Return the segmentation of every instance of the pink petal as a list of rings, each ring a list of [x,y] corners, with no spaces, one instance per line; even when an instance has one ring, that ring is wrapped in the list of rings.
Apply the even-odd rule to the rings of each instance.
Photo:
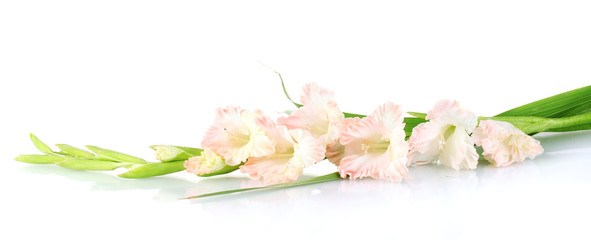
[[[266,184],[274,184],[295,181],[303,173],[303,169],[320,161],[324,158],[325,148],[323,144],[317,139],[312,136],[309,132],[302,130],[290,130],[286,136],[281,129],[286,129],[285,126],[277,125],[273,126],[272,123],[261,118],[259,121],[266,129],[270,129],[269,133],[273,138],[274,142],[292,143],[289,147],[282,146],[277,148],[279,151],[271,155],[260,157],[252,157],[241,167],[241,171],[255,178],[262,178]]]
[[[257,179],[262,178],[266,184],[274,184],[295,181],[303,173],[302,169],[288,167],[289,159],[290,161],[291,156],[286,156],[271,155],[263,157],[254,157],[249,159],[244,165],[240,166],[241,172],[247,174],[252,177]]]
[[[266,116],[262,116],[256,119],[256,123],[263,128],[265,134],[274,144],[276,152],[284,152],[293,147],[294,142],[290,136],[289,131],[286,126],[279,125],[272,120]]]
[[[438,102],[432,110],[427,114],[426,119],[431,121],[423,123],[414,128],[411,137],[409,138],[410,150],[409,154],[410,164],[417,165],[432,163],[439,163],[450,166],[456,169],[465,168],[471,169],[475,168],[478,162],[478,155],[475,150],[473,142],[469,135],[475,127],[478,119],[477,115],[466,109],[462,109],[456,101],[443,100]]]
[[[386,152],[382,154],[350,155],[343,158],[340,163],[339,170],[340,175],[344,178],[348,176],[352,179],[367,177],[371,177],[375,179],[395,181],[400,181],[407,176],[408,170],[405,164],[401,159],[389,159],[389,152]]]
[[[479,126],[475,130],[472,137],[477,145],[483,147],[483,156],[496,167],[507,166],[516,162],[523,162],[527,158],[532,159],[543,152],[543,148],[537,140],[532,137],[527,135],[517,128],[507,122],[490,120],[485,120],[480,122]]]
[[[427,120],[437,119],[444,122],[467,129],[470,134],[477,124],[478,116],[472,112],[466,109],[461,108],[460,104],[456,101],[446,100],[442,100],[437,102],[433,109],[429,111],[426,117]]]
[[[192,173],[197,175],[201,175],[211,173],[219,170],[226,166],[224,160],[218,155],[213,152],[208,148],[205,148],[203,152],[198,156],[192,157],[184,162],[184,166],[187,172]]]
[[[432,163],[437,161],[440,152],[443,147],[443,143],[440,138],[443,130],[447,125],[436,121],[429,121],[431,122],[422,123],[416,126],[408,140],[410,146],[409,159],[409,165],[422,165]]]
[[[289,132],[296,143],[294,145],[294,158],[290,159],[292,165],[300,165],[303,167],[307,167],[312,165],[324,159],[326,150],[323,144],[317,139],[312,136],[309,132],[301,130],[293,130]]]
[[[340,143],[344,146],[344,156],[340,161],[338,168],[342,177],[350,176],[353,179],[367,177],[396,181],[399,181],[406,176],[407,172],[406,164],[408,149],[408,143],[404,141],[405,135],[403,128],[402,117],[402,112],[399,107],[391,103],[387,103],[377,108],[372,114],[364,118],[353,122],[347,126],[341,137]]]
[[[338,132],[337,134],[338,123],[344,119],[344,115],[340,110],[334,100],[334,93],[328,90],[324,89],[313,83],[305,85],[301,98],[301,102],[305,105],[295,111],[287,118],[281,117],[277,120],[280,125],[284,125],[288,127],[288,129],[299,129],[308,130],[315,137],[320,139],[326,145],[330,144],[338,139]]]
[[[335,96],[334,92],[319,86],[315,83],[309,83],[304,86],[302,90],[302,94],[300,96],[300,100],[303,106],[304,105],[309,105],[314,104],[319,102],[321,103],[325,103],[330,101],[334,101],[335,97]]]
[[[262,116],[262,111],[248,111],[235,107],[230,106],[225,108],[218,108],[214,123],[206,132],[201,146],[209,148],[224,158],[229,165],[237,165],[245,161],[248,157],[255,156],[263,156],[274,152],[273,143],[264,134],[263,129],[254,123],[255,118]]]
[[[401,107],[390,102],[388,102],[382,105],[381,105],[369,115],[366,117],[372,118],[376,121],[383,123],[388,130],[396,129],[400,127],[399,125],[402,124],[402,128],[404,128],[403,118],[402,113]],[[392,134],[389,131],[388,134]]]
[[[339,167],[340,160],[345,156],[345,146],[340,143],[340,141],[336,141],[327,145],[326,152],[325,156],[329,161]],[[338,124],[337,129],[339,138],[345,132],[353,125],[358,124],[361,119],[357,117],[353,118],[346,118]]]

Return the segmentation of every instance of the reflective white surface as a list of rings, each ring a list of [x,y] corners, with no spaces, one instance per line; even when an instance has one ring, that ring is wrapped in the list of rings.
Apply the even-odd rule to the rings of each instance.
[[[538,99],[588,85],[591,78],[591,3],[587,1],[370,1],[358,2],[336,1],[146,1],[124,0],[94,2],[61,0],[53,1],[0,1],[0,198],[0,239],[223,239],[316,239],[322,237],[336,239],[591,239],[588,228],[591,211],[591,132],[538,135],[546,151],[534,160],[499,169],[481,162],[476,170],[456,171],[436,166],[414,167],[402,184],[371,180],[339,181],[294,188],[189,201],[178,199],[193,194],[261,185],[239,173],[204,179],[182,172],[166,176],[139,180],[119,179],[115,173],[74,171],[54,166],[36,166],[13,161],[17,155],[38,153],[27,137],[31,131],[48,144],[65,143],[79,147],[90,144],[135,155],[153,161],[153,152],[148,145],[163,144],[198,147],[217,107],[232,104],[251,109],[258,108],[272,115],[294,108],[284,97],[276,75],[258,63],[257,59],[280,71],[294,100],[305,83],[313,81],[336,92],[338,104],[343,111],[366,114],[385,101],[392,101],[408,111],[427,112],[440,98],[456,99],[480,116],[489,116]],[[305,170],[306,178],[336,171],[330,163],[324,162]]]
[[[307,236],[370,238],[408,237],[413,238],[483,239],[548,237],[584,239],[589,236],[585,229],[591,198],[591,131],[563,134],[546,134],[539,137],[547,152],[533,160],[503,168],[496,168],[481,161],[478,169],[458,171],[438,166],[423,166],[411,168],[409,177],[401,183],[367,180],[345,180],[287,189],[240,194],[196,200],[177,200],[183,197],[201,193],[260,185],[260,183],[238,174],[213,178],[199,179],[180,173],[167,176],[140,180],[119,179],[111,174],[67,170],[54,166],[36,166],[13,162],[4,165],[4,172],[10,172],[11,179],[3,178],[5,192],[2,207],[11,227],[7,231],[26,236],[38,236],[43,232],[66,231],[63,236],[70,237],[87,235],[109,237],[115,230],[118,237],[150,233],[155,229],[154,236],[165,237],[169,235],[181,237],[189,233],[213,237],[219,234],[236,237],[257,236],[272,238],[279,236],[291,239]],[[309,171],[327,173],[335,168],[325,161]]]

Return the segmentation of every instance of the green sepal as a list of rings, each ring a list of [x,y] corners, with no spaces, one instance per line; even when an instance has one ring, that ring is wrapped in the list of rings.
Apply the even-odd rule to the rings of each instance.
[[[57,147],[64,153],[68,154],[72,156],[83,158],[92,159],[96,157],[96,155],[92,153],[82,149],[71,146],[67,144],[56,144]]]
[[[53,150],[39,139],[34,134],[30,133],[30,138],[31,140],[34,144],[37,149],[42,152],[48,154],[53,154]]]
[[[87,148],[98,155],[104,157],[108,158],[122,162],[134,163],[143,164],[148,163],[145,160],[137,157],[122,153],[94,146],[87,145],[86,148]]]
[[[122,167],[129,167],[133,165],[132,163],[124,163],[114,162],[95,160],[84,159],[70,158],[65,158],[64,160],[56,163],[56,165],[66,168],[77,170],[105,171],[113,170]]]
[[[14,159],[17,161],[28,163],[37,164],[54,164],[58,162],[62,161],[66,159],[66,157],[54,155],[45,155],[32,154],[28,155],[20,155]]]
[[[195,156],[199,156],[203,150],[198,148],[184,147],[168,145],[153,145],[149,147],[157,151],[156,155],[156,159],[162,162],[167,162],[185,160]],[[159,152],[163,150],[166,154]]]
[[[243,162],[242,164],[241,164],[234,166],[227,165],[219,170],[211,173],[199,175],[196,176],[203,177],[209,177],[213,176],[226,174],[234,171],[238,170],[240,166],[244,164]]]
[[[290,183],[285,183],[266,186],[261,187],[247,188],[238,189],[222,191],[191,196],[184,199],[193,199],[209,197],[236,193],[243,192],[254,191],[271,190],[284,188],[301,186],[319,183],[337,180],[342,179],[338,172],[333,173],[317,177],[306,180],[298,181]]]
[[[144,178],[156,176],[164,175],[181,171],[185,169],[184,165],[184,161],[175,161],[173,162],[149,163],[141,166],[133,167],[128,171],[118,175],[119,177],[126,178]]]
[[[426,113],[412,112],[407,112],[407,114],[408,114],[415,117],[423,119],[426,119],[426,115],[428,115]]]
[[[365,115],[357,114],[345,112],[343,112],[345,118],[356,118],[354,117],[363,118],[367,116]]]

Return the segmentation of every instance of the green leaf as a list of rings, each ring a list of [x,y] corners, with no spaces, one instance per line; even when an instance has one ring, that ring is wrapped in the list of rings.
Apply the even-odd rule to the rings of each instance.
[[[516,116],[533,116],[551,118],[560,118],[571,117],[591,113],[591,86],[588,86],[562,93],[527,104],[504,112],[495,117]],[[543,131],[550,132],[561,132],[585,130],[591,129],[591,123],[584,123],[571,126],[551,128]]]
[[[56,163],[56,165],[66,168],[77,170],[85,170],[100,171],[104,171],[113,170],[120,167],[128,167],[134,165],[131,163],[124,163],[114,162],[95,160],[82,159],[72,158],[67,158],[62,161]]]
[[[30,155],[20,155],[14,159],[17,161],[28,163],[37,164],[54,164],[58,162],[62,161],[66,159],[66,157],[59,156],[53,155],[37,155],[34,154]]]
[[[57,147],[65,153],[66,153],[73,156],[83,158],[92,159],[96,157],[95,154],[92,153],[82,149],[78,148],[65,144],[56,144]]]
[[[116,160],[123,162],[125,162],[143,164],[148,163],[145,160],[137,157],[122,153],[94,146],[87,145],[86,148],[87,148],[97,154],[97,155]]]
[[[406,135],[407,139],[412,133],[412,130],[418,125],[422,123],[426,122],[426,120],[421,118],[404,118],[405,127],[404,128]]]
[[[44,143],[34,135],[35,134],[30,133],[30,138],[33,143],[38,150],[44,153],[51,154],[53,153],[53,150]]]
[[[307,185],[325,182],[337,180],[341,179],[339,173],[333,173],[317,177],[306,180],[289,183],[278,184],[261,187],[248,188],[229,190],[209,193],[188,197],[184,199],[193,199],[209,197],[236,193],[243,192],[254,191],[271,190],[290,187],[294,187]]]
[[[152,163],[147,164],[140,166],[132,168],[128,171],[118,175],[119,177],[126,178],[144,178],[156,176],[164,175],[185,170],[184,161],[173,161],[175,162]]]
[[[559,94],[533,102],[507,111],[495,116],[532,116],[553,118],[557,118],[577,115],[590,112],[591,110],[591,86],[587,86]]]

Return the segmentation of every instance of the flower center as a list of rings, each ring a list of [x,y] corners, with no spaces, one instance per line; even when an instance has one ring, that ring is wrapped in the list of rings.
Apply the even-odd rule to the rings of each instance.
[[[388,148],[390,144],[389,142],[379,142],[377,143],[371,143],[367,144],[365,143],[361,144],[361,150],[366,154],[370,152],[383,152],[388,149]]]
[[[440,135],[438,143],[440,151],[441,150],[443,149],[447,139],[453,134],[456,129],[456,126],[452,125],[449,125],[445,127],[445,128],[442,135]]]

